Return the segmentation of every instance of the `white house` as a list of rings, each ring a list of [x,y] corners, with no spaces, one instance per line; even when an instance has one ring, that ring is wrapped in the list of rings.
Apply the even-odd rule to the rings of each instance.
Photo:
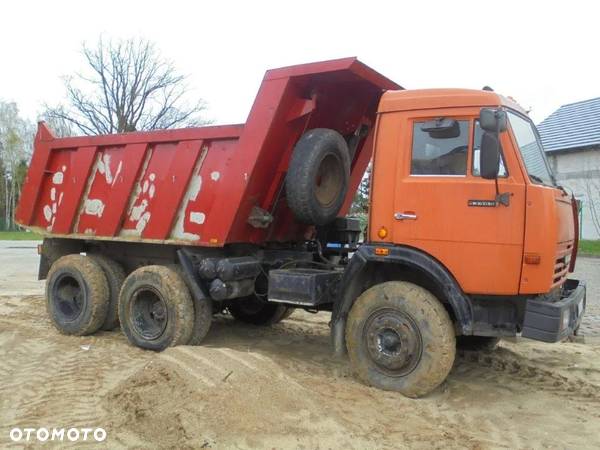
[[[577,199],[581,201],[581,239],[600,239],[600,97],[574,103],[563,105],[538,125],[538,129],[541,136],[545,152],[559,184],[573,191]]]

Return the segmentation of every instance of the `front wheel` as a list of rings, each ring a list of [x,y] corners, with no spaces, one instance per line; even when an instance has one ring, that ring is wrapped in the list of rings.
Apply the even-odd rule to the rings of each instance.
[[[386,390],[398,391],[406,396],[415,398],[428,394],[445,380],[453,365],[456,349],[455,335],[451,319],[443,306],[430,292],[413,283],[392,281],[375,285],[363,293],[355,302],[349,314],[346,329],[346,343],[351,363],[356,373],[365,383]]]

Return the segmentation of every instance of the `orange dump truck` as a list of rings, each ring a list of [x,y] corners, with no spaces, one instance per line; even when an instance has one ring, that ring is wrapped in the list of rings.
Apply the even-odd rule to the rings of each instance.
[[[533,123],[516,103],[489,90],[440,89],[406,90],[353,58],[267,70],[246,124],[59,139],[41,122],[17,214],[20,225],[45,234],[38,278],[47,280],[47,308],[52,321],[62,333],[83,335],[120,326],[132,344],[157,351],[169,346],[200,343],[210,329],[213,314],[228,311],[235,319],[257,325],[269,325],[284,319],[296,308],[330,312],[334,353],[348,352],[354,370],[365,383],[414,397],[424,395],[443,382],[453,364],[457,344],[475,349],[494,346],[501,336],[522,336],[547,342],[556,342],[577,331],[585,308],[585,283],[566,278],[574,268],[577,246],[577,217],[574,198],[555,182]],[[345,217],[369,161],[373,160],[368,225],[364,235],[358,220]]]

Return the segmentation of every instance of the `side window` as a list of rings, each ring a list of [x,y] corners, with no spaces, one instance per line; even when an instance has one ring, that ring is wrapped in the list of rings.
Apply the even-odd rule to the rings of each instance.
[[[411,175],[466,175],[469,121],[451,121],[453,127],[441,131],[429,129],[430,122],[415,122],[413,126],[413,136],[411,170]]]
[[[473,176],[480,176],[480,152],[481,142],[483,131],[480,125],[478,120],[475,121],[474,130],[473,153],[473,163],[472,172]],[[498,175],[500,177],[506,177],[508,176],[504,161],[503,152],[501,147],[500,151],[501,151],[500,167]]]

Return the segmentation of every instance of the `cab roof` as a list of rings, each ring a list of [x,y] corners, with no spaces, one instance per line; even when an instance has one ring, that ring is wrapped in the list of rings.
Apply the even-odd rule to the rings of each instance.
[[[523,114],[527,114],[525,110],[515,101],[511,98],[503,96],[495,92],[491,91],[467,89],[453,89],[428,89],[406,90],[391,90],[384,93],[379,104],[378,113],[415,110],[459,107],[488,106],[505,106],[515,110]]]

